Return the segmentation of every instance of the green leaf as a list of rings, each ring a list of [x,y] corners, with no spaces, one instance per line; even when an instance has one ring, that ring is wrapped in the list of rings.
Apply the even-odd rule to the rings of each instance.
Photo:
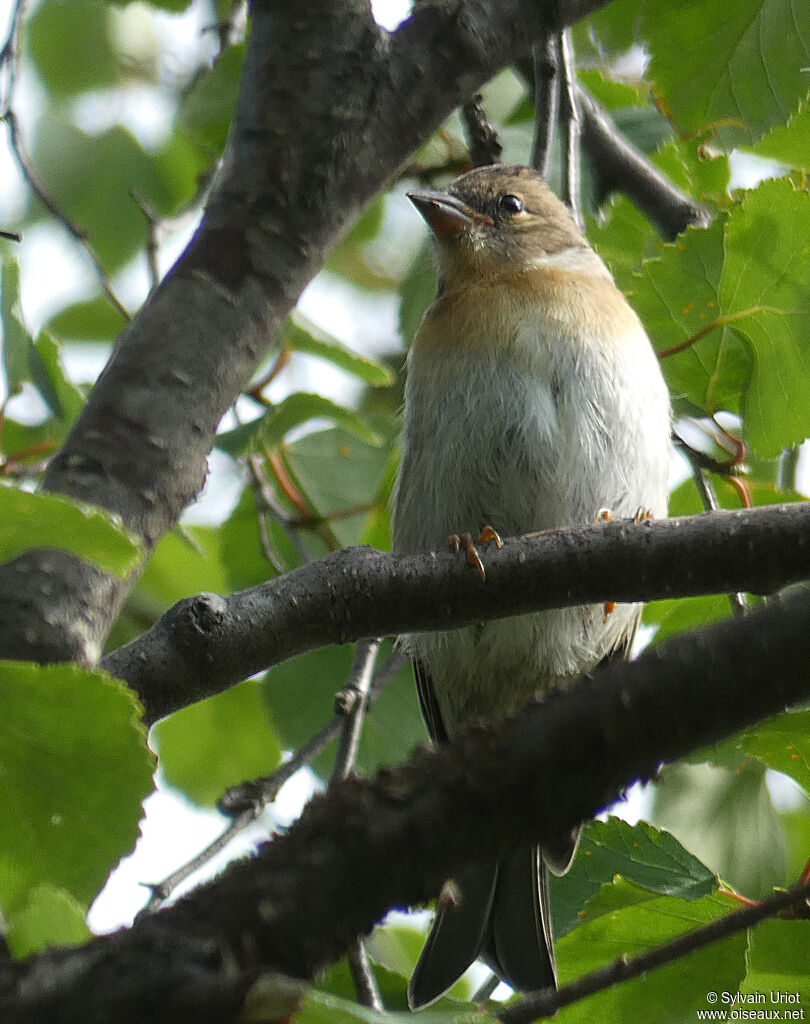
[[[93,672],[68,664],[45,666],[10,661],[0,662],[0,842],[0,905],[11,914],[21,909],[34,886],[51,885],[67,890],[84,908],[89,904],[120,857],[129,852],[137,839],[142,800],[151,791],[153,762],[139,718],[141,709],[134,695],[123,684],[101,672]]]
[[[82,91],[107,87],[117,83],[121,69],[112,42],[112,29],[109,7],[98,0],[40,3],[28,24],[28,46],[40,76],[54,96],[65,97]],[[75,58],[81,52],[81,61]]]
[[[69,215],[88,235],[108,273],[118,269],[144,245],[146,234],[145,218],[131,194],[134,188],[163,216],[172,216],[195,193],[198,164],[191,159],[192,152],[187,142],[173,137],[157,155],[147,152],[127,129],[118,125],[96,135],[88,135],[72,125],[53,119],[42,127],[35,152],[35,163],[50,193]],[[36,216],[41,217],[47,213],[41,205],[36,208]]]
[[[191,4],[193,0],[147,0],[150,7],[175,13],[180,13],[187,10]],[[105,0],[106,3],[116,6],[127,6],[132,0]]]
[[[408,344],[412,341],[424,314],[436,294],[436,273],[430,254],[430,243],[425,241],[418,251],[400,287],[399,329]]]
[[[777,125],[752,149],[757,155],[774,160],[805,172],[810,172],[810,102],[803,102],[785,125]]]
[[[249,681],[177,712],[155,725],[152,734],[159,757],[159,765],[168,782],[185,793],[190,799],[203,806],[213,806],[226,790],[239,783],[266,775],[275,770],[281,762],[281,749],[258,683]]]
[[[649,817],[658,825],[670,831],[705,864],[737,889],[752,898],[761,898],[771,891],[774,880],[783,878],[786,846],[782,828],[768,789],[765,766],[750,758],[731,770],[702,764],[682,764],[666,767],[655,787],[655,801]],[[735,740],[721,746],[721,755],[730,761],[741,760],[735,752],[739,742]]]
[[[673,137],[672,126],[656,107],[649,106],[633,106],[612,110],[612,118],[617,129],[634,145],[644,153],[651,153]]]
[[[390,450],[387,445],[371,445],[353,436],[344,429],[337,428],[310,434],[286,446],[285,455],[293,472],[321,515],[334,517],[328,523],[343,545],[360,544],[368,510],[378,508],[376,496],[390,457]],[[380,417],[373,422],[382,431],[384,424]],[[344,514],[353,509],[357,512],[351,515]],[[393,431],[389,419],[389,432]]]
[[[394,372],[386,364],[358,354],[300,314],[296,314],[294,319],[288,321],[281,338],[281,344],[295,351],[320,358],[374,386],[390,386],[396,379]]]
[[[639,107],[644,105],[645,98],[642,92],[634,85],[611,77],[596,69],[578,69],[577,76],[581,83],[599,103],[609,110],[631,107]]]
[[[33,341],[25,326],[20,301],[20,279],[19,266],[16,260],[10,259],[4,263],[2,270],[0,305],[0,314],[2,318],[3,338],[2,348],[7,390],[9,395],[18,394],[24,383],[31,380],[31,354],[33,350]]]
[[[605,886],[597,898],[609,912],[597,914],[562,939],[556,947],[562,984],[623,957],[633,957],[739,909],[739,904],[731,898],[718,893],[695,900],[683,900],[668,896],[648,898],[649,894],[624,880],[613,886]],[[693,1020],[699,1009],[710,1008],[705,996],[711,991],[736,991],[745,973],[746,936],[737,934],[662,968],[657,969],[561,1010],[554,1019],[562,1024],[590,1024],[594,1021],[620,1021],[624,1024],[678,1024]]]
[[[221,551],[229,591],[243,590],[261,583],[276,576],[277,572],[265,553],[259,528],[259,514],[253,488],[246,486],[237,506],[220,529]],[[264,523],[271,536],[276,551],[285,566],[292,568],[300,564],[300,560],[281,529],[272,521]]]
[[[763,993],[768,1001],[764,1006],[752,1005],[744,1008],[752,1010],[763,1009],[783,1011],[782,1020],[790,1019],[783,1012],[807,1006],[810,1002],[810,962],[806,953],[810,945],[810,922],[803,920],[783,920],[767,919],[750,932],[747,961],[748,971],[739,991],[746,993]],[[771,993],[788,993],[792,997],[790,1002],[776,1004]]]
[[[240,429],[218,437],[217,445],[234,454],[250,449],[257,449],[263,445],[272,447],[280,444],[290,432],[303,424],[316,419],[330,419],[361,440],[371,445],[380,445],[381,439],[363,420],[359,415],[316,393],[296,392],[282,400],[257,420]],[[234,448],[233,441],[239,446]]]
[[[658,258],[647,261],[635,282],[633,302],[658,350],[672,350],[692,338],[699,338],[684,350],[667,355],[662,364],[672,392],[711,414],[720,409],[744,413],[747,439],[759,456],[773,456],[810,434],[810,394],[804,384],[810,372],[810,301],[810,249],[805,242],[810,232],[810,196],[785,179],[763,182],[756,190],[745,193],[727,217],[718,217],[708,229],[690,228],[676,244],[662,246]]]
[[[669,140],[662,144],[653,156],[653,161],[673,182],[691,196],[704,200],[726,201],[730,177],[730,164],[727,156],[713,153],[695,140],[678,138]]]
[[[86,404],[84,395],[68,376],[61,361],[62,347],[47,331],[42,331],[34,343],[41,362],[42,377],[35,377],[35,383],[53,411],[65,425],[72,425]]]
[[[265,676],[265,698],[271,710],[284,749],[296,749],[313,736],[333,714],[335,694],[345,685],[352,664],[353,646],[346,645],[311,652],[273,668]],[[405,759],[419,743],[425,743],[426,733],[419,708],[410,667],[406,665],[376,700],[366,719],[357,760],[357,770],[369,775],[383,765],[389,765]],[[325,779],[330,775],[335,750],[331,747],[315,761],[314,767]],[[383,645],[376,664],[381,665],[390,650],[390,645]],[[307,701],[302,703],[301,694],[306,689]]]
[[[806,385],[810,371],[810,195],[785,179],[764,181],[757,189],[747,192],[730,217],[725,232],[725,256],[719,295],[723,314],[740,316],[733,328],[748,340],[753,354],[753,376],[744,400],[747,432],[752,446],[761,456],[773,455],[810,435],[810,392]],[[742,316],[745,310],[760,310],[753,315]]]
[[[625,198],[612,199],[603,210],[603,217],[599,222],[591,220],[588,225],[588,236],[594,248],[610,268],[620,288],[629,293],[635,286],[633,275],[640,267],[643,257],[654,250],[658,240],[655,231],[649,220],[642,214]]]
[[[579,923],[583,906],[596,894],[605,883],[621,876],[654,893],[677,896],[691,899],[707,895],[717,887],[717,880],[713,872],[690,853],[670,834],[642,821],[632,826],[618,817],[609,817],[606,822],[592,821],[586,825],[575,862],[570,872],[562,879],[551,878],[555,934],[561,937]]]
[[[32,887],[22,906],[6,920],[5,937],[14,958],[20,960],[47,948],[79,945],[91,939],[93,935],[86,923],[83,907],[69,892],[51,885],[46,884]]]
[[[193,144],[211,158],[218,157],[224,149],[235,107],[244,57],[244,44],[237,44],[226,49],[211,69],[207,69],[197,77],[183,97],[178,116],[178,129],[187,134]]]
[[[646,625],[658,627],[654,640],[657,643],[695,627],[709,624],[729,617],[731,611],[729,600],[726,596],[710,595],[701,597],[672,600],[655,601],[645,606],[643,620]]]
[[[414,1017],[410,1011],[392,1012],[381,1013],[363,1006],[355,1002],[318,989],[313,989],[307,995],[300,1010],[295,1013],[296,1024],[413,1024]],[[419,1020],[425,1024],[496,1024],[495,1019],[477,1009],[471,1007],[468,1013],[460,1013],[457,1007],[454,1011],[430,1009],[419,1012]]]
[[[75,303],[55,315],[49,322],[49,328],[61,337],[76,340],[109,342],[123,330],[127,322],[118,309],[103,295],[94,299]]]
[[[742,749],[747,753],[759,759],[769,767],[793,778],[810,795],[810,710],[785,713],[761,723],[756,727],[743,733],[740,738]]]
[[[43,423],[32,425],[20,423],[10,417],[6,417],[3,422],[2,433],[0,437],[0,451],[5,460],[12,460],[22,465],[32,466],[41,462],[42,458],[51,454],[59,447],[59,442],[66,434],[65,426],[52,417]]]
[[[581,55],[592,49],[595,57],[604,60],[628,51],[638,40],[638,28],[642,7],[642,0],[614,0],[587,18],[573,26],[577,54]]]
[[[65,497],[48,493],[31,493],[0,484],[0,562],[9,560],[28,550],[43,547],[49,547],[70,552],[108,572],[124,577],[136,567],[142,554],[139,539],[125,528],[118,517],[104,509],[75,502]]]
[[[800,73],[810,51],[810,5],[779,0],[740,0],[732,5],[711,0],[696,0],[688,5],[672,4],[666,0],[647,0],[643,9],[642,34],[651,52],[649,74],[655,83],[661,107],[668,112],[682,133],[716,133],[724,147],[755,143],[772,125],[784,123],[807,91],[807,78]]]

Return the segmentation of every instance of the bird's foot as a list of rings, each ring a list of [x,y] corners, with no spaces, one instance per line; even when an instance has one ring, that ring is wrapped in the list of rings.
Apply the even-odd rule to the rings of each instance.
[[[501,538],[491,525],[486,525],[479,534],[477,541],[473,541],[471,533],[466,532],[461,535],[453,534],[448,538],[448,544],[452,551],[456,554],[463,550],[466,554],[468,564],[476,570],[483,582],[486,578],[486,572],[475,544],[483,544],[488,547],[493,542],[498,549],[503,546]]]
[[[613,521],[614,517],[611,509],[606,507],[602,507],[597,512],[594,519],[595,523],[605,523]],[[605,601],[603,608],[603,624],[607,623],[611,614],[614,612],[617,606],[617,602],[611,601]]]
[[[640,506],[635,513],[633,521],[637,525],[646,521],[651,521],[655,519],[654,511],[648,507],[644,506]]]

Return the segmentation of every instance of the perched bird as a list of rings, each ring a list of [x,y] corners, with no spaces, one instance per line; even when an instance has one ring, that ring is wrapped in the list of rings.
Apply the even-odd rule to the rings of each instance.
[[[415,337],[407,362],[402,462],[394,497],[394,549],[403,553],[435,548],[462,532],[486,538],[592,523],[598,516],[635,517],[642,508],[658,518],[666,515],[671,410],[667,389],[644,328],[566,208],[534,171],[522,166],[496,165],[473,169],[442,190],[408,193],[438,242],[438,292]],[[536,696],[571,683],[606,659],[626,657],[639,621],[639,605],[600,605],[539,612],[453,630],[409,635],[402,640],[413,660],[421,704],[432,739],[443,743],[468,726],[503,718]],[[546,872],[564,873],[574,856],[579,830],[547,848],[518,847],[496,863],[478,866],[455,877],[458,901],[440,908],[408,989],[412,1009],[428,1005],[446,991],[478,956],[518,991],[532,991],[557,984]]]

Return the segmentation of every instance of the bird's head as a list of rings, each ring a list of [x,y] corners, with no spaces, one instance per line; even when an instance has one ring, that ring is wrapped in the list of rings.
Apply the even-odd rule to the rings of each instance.
[[[439,272],[442,283],[450,287],[458,280],[469,280],[470,275],[490,278],[510,272],[518,273],[553,261],[560,253],[592,252],[569,211],[534,170],[518,165],[491,165],[477,168],[461,176],[441,190],[417,190],[409,192],[408,196],[426,221],[438,243]]]

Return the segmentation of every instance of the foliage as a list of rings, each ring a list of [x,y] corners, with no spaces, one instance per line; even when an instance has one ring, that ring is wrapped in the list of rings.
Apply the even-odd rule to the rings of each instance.
[[[810,233],[808,77],[798,72],[810,47],[810,6],[775,0],[677,5],[660,0],[617,0],[575,30],[585,85],[612,112],[623,131],[677,184],[712,208],[714,222],[666,244],[624,197],[600,205],[587,177],[584,197],[591,238],[638,310],[661,357],[678,414],[697,425],[721,502],[735,508],[743,491],[755,505],[796,498],[796,448],[810,433]],[[337,324],[318,324],[294,314],[217,445],[241,473],[240,496],[221,524],[175,531],[157,546],[110,639],[117,646],[143,631],[177,600],[199,591],[243,589],[343,545],[389,546],[388,500],[395,467],[401,352],[359,353]],[[169,51],[160,26],[188,3],[65,3],[43,0],[25,26],[22,64],[38,78],[43,100],[32,156],[49,192],[88,235],[107,275],[118,288],[122,271],[144,262],[146,223],[133,189],[157,217],[194,219],[226,144],[244,51],[238,30],[220,50],[208,32],[180,74],[167,74]],[[562,979],[570,980],[615,958],[648,949],[737,906],[731,887],[754,899],[794,881],[810,854],[808,711],[789,712],[663,773],[650,807],[651,823],[591,822],[572,873],[553,885]],[[2,663],[0,724],[0,900],[14,954],[84,938],[83,914],[113,866],[134,844],[152,764],[131,694],[98,672]],[[19,274],[8,242],[2,276],[3,380],[9,399],[3,410],[0,467],[11,486],[0,489],[0,558],[41,544],[68,549],[114,572],[125,572],[141,556],[137,544],[109,517],[54,497],[27,493],[75,421],[86,395],[63,369],[81,341],[108,348],[125,321],[99,289],[52,311],[46,329],[30,334],[19,299]],[[153,733],[167,779],[193,801],[210,806],[228,785],[270,770],[321,727],[350,668],[351,651],[338,648],[310,654],[170,718]],[[810,990],[806,965],[808,922],[773,921],[702,951],[688,961],[688,984],[680,963],[559,1013],[559,1020],[677,1021],[694,1018],[710,991]],[[435,285],[417,227],[402,228],[405,179],[379,198],[330,259],[322,281],[353,309],[397,310],[402,338],[410,340]],[[404,759],[424,735],[408,673],[403,670],[373,709],[361,745],[359,770]],[[534,110],[522,80],[508,70],[484,89],[484,105],[502,133],[506,160],[526,160]],[[404,982],[417,951],[413,927],[389,922],[371,940],[388,1007],[404,1010]],[[371,1020],[379,1016],[357,1005],[343,969],[335,967],[308,999],[297,1020]],[[652,604],[645,619],[658,638],[729,614],[726,598]],[[455,117],[414,158],[410,176],[442,181],[444,165],[466,146]],[[733,146],[781,163],[780,177],[728,194],[729,154]],[[125,98],[138,88],[166,111],[164,130],[147,141],[126,118]],[[636,41],[650,52],[649,74],[632,82],[617,78],[613,64]],[[25,234],[53,217],[30,196],[16,226]],[[702,510],[689,476],[672,495],[674,513]],[[83,104],[101,99],[120,116],[88,129]],[[422,1019],[448,1022],[472,1004],[445,999]],[[320,392],[326,373],[340,375],[344,399]],[[25,413],[19,396],[41,398],[35,419]],[[313,766],[321,780],[329,776],[329,750]],[[729,459],[737,438],[749,447],[745,461]],[[780,775],[781,804],[773,803],[770,771]],[[468,1001],[472,985],[464,981],[453,994]]]

